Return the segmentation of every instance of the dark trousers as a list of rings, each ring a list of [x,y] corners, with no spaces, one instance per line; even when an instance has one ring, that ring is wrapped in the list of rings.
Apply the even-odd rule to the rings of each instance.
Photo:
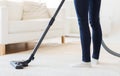
[[[74,0],[75,8],[78,20],[79,28],[80,32],[80,36],[82,48],[82,60],[85,62],[89,62],[91,61],[90,54],[90,50],[91,38],[91,34],[89,26],[89,21],[92,29],[92,34],[93,48],[93,52],[92,57],[96,59],[99,59],[100,50],[102,38],[102,32],[100,23],[99,14],[100,10],[101,0]]]

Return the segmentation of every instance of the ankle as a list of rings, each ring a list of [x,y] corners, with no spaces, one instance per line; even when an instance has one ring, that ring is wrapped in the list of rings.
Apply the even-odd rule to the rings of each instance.
[[[94,58],[92,58],[92,64],[96,64],[95,65],[99,64],[99,60]]]

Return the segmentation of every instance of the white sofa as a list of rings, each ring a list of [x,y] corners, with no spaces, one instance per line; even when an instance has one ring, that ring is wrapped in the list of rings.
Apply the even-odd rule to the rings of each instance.
[[[15,2],[6,2],[4,5],[0,6],[0,55],[4,55],[6,52],[6,45],[9,44],[15,43],[26,42],[33,40],[35,40],[39,39],[40,35],[42,35],[42,34],[47,26],[50,19],[54,13],[56,9],[57,8],[47,8],[44,3],[26,2],[19,3]],[[65,29],[64,26],[66,25],[65,20],[65,15],[63,7],[56,18],[56,20],[53,25],[50,29],[48,33],[45,38],[46,40],[47,38],[62,37],[62,39],[65,33]]]

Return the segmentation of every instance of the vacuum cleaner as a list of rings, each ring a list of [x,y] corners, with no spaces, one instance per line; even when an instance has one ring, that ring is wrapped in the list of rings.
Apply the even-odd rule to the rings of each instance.
[[[11,61],[10,64],[16,69],[23,69],[23,68],[28,66],[29,63],[33,60],[34,60],[34,56],[36,53],[44,38],[50,28],[54,22],[56,17],[62,6],[65,1],[66,0],[62,0],[58,7],[53,16],[50,20],[48,24],[48,25],[40,38],[34,48],[32,53],[28,59],[24,61]],[[106,50],[111,54],[115,55],[116,56],[120,57],[120,54],[117,53],[108,48],[104,42],[103,40],[102,43],[102,44],[105,49]]]
[[[44,32],[40,38],[35,46],[31,55],[32,56],[28,57],[30,58],[24,61],[11,61],[10,64],[16,69],[23,69],[23,68],[28,66],[29,63],[33,60],[34,60],[34,56],[42,42],[45,36],[50,28],[54,22],[56,17],[62,6],[65,1],[66,0],[62,0],[58,7],[53,16],[50,20],[47,27],[46,28]]]

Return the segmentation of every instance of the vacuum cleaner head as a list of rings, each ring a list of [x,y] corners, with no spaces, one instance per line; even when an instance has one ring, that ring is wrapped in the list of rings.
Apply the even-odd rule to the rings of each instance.
[[[27,65],[29,64],[24,61],[11,61],[10,64],[16,69],[22,69],[27,66],[29,66]]]

